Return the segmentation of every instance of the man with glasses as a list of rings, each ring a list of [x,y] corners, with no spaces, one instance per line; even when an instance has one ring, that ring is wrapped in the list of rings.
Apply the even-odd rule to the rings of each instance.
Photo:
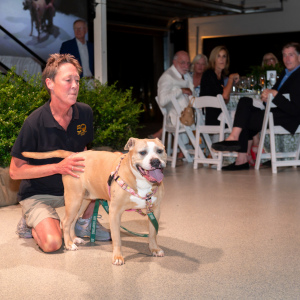
[[[158,99],[159,103],[162,107],[166,107],[168,114],[168,122],[171,124],[175,124],[176,120],[176,113],[175,109],[172,104],[171,99],[176,98],[182,110],[187,106],[189,101],[188,96],[192,95],[194,88],[193,84],[193,80],[189,73],[190,61],[189,54],[184,51],[179,51],[174,55],[173,62],[172,66],[163,73],[158,82]]]
[[[190,63],[190,58],[188,53],[184,51],[178,51],[174,56],[172,66],[163,73],[158,82],[158,101],[160,106],[166,108],[168,116],[167,123],[174,125],[176,121],[177,114],[175,109],[171,101],[172,98],[176,98],[182,110],[187,106],[189,101],[188,96],[193,95],[194,91],[193,80],[189,73]],[[189,139],[185,133],[181,133],[182,139],[185,144],[189,147]],[[151,136],[155,137],[157,136],[161,139],[162,129],[157,132]],[[177,158],[182,158],[184,154],[179,153]]]
[[[60,50],[60,54],[66,54],[68,53],[74,56],[79,62],[82,67],[83,73],[82,71],[81,77],[90,77],[94,76],[94,47],[93,43],[86,41],[85,37],[88,30],[86,21],[80,19],[73,22],[73,26],[75,38],[62,43]]]

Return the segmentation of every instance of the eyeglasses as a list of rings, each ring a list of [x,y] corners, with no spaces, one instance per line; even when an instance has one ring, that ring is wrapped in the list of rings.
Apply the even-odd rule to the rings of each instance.
[[[182,66],[184,66],[185,65],[190,66],[190,62],[179,61],[178,63]]]

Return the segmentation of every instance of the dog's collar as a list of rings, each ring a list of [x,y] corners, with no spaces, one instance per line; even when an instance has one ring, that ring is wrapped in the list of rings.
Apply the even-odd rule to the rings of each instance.
[[[125,181],[122,180],[118,174],[122,160],[123,160],[125,156],[126,155],[122,156],[120,161],[115,171],[116,172],[112,172],[108,180],[108,186],[109,196],[111,196],[111,194],[110,192],[112,180],[115,180],[118,185],[124,190],[137,197],[146,201],[146,203],[147,213],[152,212],[152,201],[151,197],[155,194],[158,188],[158,186],[156,186],[154,190],[148,193],[147,194],[145,197],[143,197],[139,195],[130,187],[128,185]]]

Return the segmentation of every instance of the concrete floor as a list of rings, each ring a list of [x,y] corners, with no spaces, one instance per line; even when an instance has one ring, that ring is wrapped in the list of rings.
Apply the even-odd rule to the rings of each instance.
[[[258,171],[223,172],[201,167],[194,171],[192,164],[180,162],[176,169],[166,168],[164,181],[166,192],[162,205],[162,213],[158,241],[165,252],[165,258],[155,258],[150,256],[146,238],[134,237],[122,232],[123,250],[126,262],[124,266],[119,267],[111,264],[112,247],[110,242],[96,242],[94,247],[88,243],[75,252],[62,250],[57,253],[45,254],[36,245],[33,239],[19,239],[14,232],[21,215],[20,205],[0,208],[0,299],[182,299],[300,299],[300,202],[299,198],[300,176],[299,170],[291,168],[279,169],[278,174],[272,174],[270,168],[265,168]],[[134,231],[146,232],[147,225],[146,219],[136,213],[130,212],[123,214],[122,225]],[[109,227],[107,215],[101,207],[100,212],[103,216],[102,225]],[[63,208],[58,213],[63,214]]]

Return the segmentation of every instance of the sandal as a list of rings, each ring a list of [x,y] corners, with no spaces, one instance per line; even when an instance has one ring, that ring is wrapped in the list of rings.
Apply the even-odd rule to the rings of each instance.
[[[254,161],[255,163],[256,160],[258,148],[258,146],[252,146],[251,150],[251,154],[252,158]],[[264,149],[262,149],[262,153],[265,153]],[[253,151],[253,148],[257,150],[255,151]]]
[[[255,163],[257,154],[258,148],[258,146],[252,146],[250,151],[251,153],[252,158],[254,161]],[[255,148],[256,151],[254,151]]]
[[[184,154],[180,151],[177,155],[177,159],[179,160],[183,160],[184,156]]]
[[[252,155],[247,153],[247,157],[249,165],[253,167],[255,166],[255,159],[254,161]]]

